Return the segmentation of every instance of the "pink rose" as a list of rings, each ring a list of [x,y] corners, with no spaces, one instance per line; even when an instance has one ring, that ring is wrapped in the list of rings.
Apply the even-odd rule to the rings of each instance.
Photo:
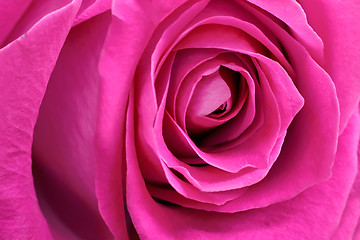
[[[359,4],[355,1],[229,0],[180,1],[70,0],[17,0],[0,3],[1,76],[0,115],[0,235],[2,239],[295,239],[360,239],[360,179],[358,172],[360,125],[360,46]]]

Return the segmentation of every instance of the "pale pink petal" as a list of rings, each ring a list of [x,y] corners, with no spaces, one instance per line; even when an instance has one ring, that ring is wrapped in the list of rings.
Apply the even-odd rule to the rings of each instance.
[[[203,134],[217,126],[223,124],[238,114],[245,102],[248,96],[248,89],[244,79],[241,77],[240,73],[236,72],[222,66],[216,73],[217,74],[209,79],[204,76],[195,89],[186,113],[186,128],[190,136],[191,135],[199,135]],[[223,107],[222,113],[215,113],[215,111],[219,110],[222,105]]]

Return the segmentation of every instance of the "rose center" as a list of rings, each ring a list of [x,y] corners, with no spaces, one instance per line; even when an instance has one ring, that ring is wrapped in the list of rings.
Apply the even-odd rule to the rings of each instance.
[[[213,116],[215,117],[221,115],[226,112],[227,107],[227,103],[226,102],[224,103],[218,107],[215,111],[214,111],[208,116]]]
[[[239,73],[222,66],[220,66],[218,70],[208,75],[203,76],[195,88],[191,98],[186,116],[186,127],[189,134],[194,140],[207,133],[228,120],[227,117],[232,110],[237,100],[237,96],[240,77]]]

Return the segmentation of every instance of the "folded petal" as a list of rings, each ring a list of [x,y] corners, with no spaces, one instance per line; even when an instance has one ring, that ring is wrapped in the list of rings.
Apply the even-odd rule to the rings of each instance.
[[[2,47],[3,45],[3,41],[16,24],[32,1],[26,0],[19,0],[17,1],[2,1],[0,4],[0,27],[1,31],[0,36],[0,43]]]

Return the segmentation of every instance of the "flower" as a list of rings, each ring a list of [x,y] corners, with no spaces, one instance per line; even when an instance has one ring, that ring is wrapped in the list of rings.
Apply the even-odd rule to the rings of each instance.
[[[360,63],[358,41],[360,36],[356,15],[359,9],[355,1],[325,3],[321,1],[222,1],[218,0],[188,1],[75,1],[35,1],[25,4],[11,3],[0,8],[5,17],[0,54],[3,94],[0,98],[1,114],[1,164],[0,177],[2,182],[0,235],[6,238],[73,239],[294,239],[355,239],[359,237],[358,218],[360,214],[358,165],[360,76],[356,70]]]

